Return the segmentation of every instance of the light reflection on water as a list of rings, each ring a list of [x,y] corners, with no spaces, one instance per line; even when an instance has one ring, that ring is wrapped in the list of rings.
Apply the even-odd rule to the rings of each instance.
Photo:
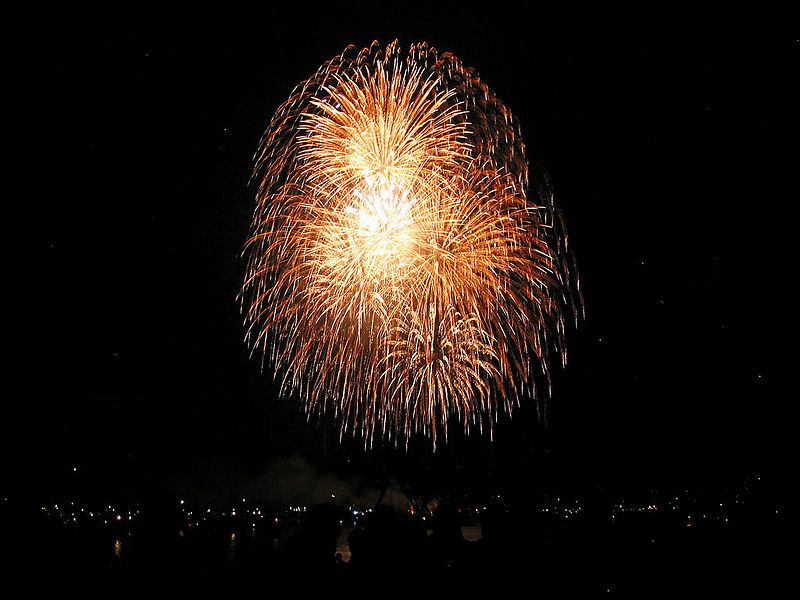
[[[228,559],[230,563],[234,563],[236,559],[237,549],[237,537],[235,532],[230,533],[230,541],[228,555]]]
[[[336,554],[340,555],[340,559],[342,562],[349,563],[351,559],[351,554],[349,546],[349,535],[352,531],[352,527],[341,527],[338,539],[337,540]]]
[[[226,555],[228,564],[233,565],[246,558],[255,547],[264,543],[273,552],[280,552],[287,541],[301,528],[298,522],[283,527],[273,535],[265,535],[255,528],[251,527],[227,531],[224,538],[226,545]],[[128,538],[132,536],[133,531],[126,534],[110,538],[113,561],[123,564],[130,559],[131,542]],[[336,552],[341,555],[340,559],[345,562],[349,562],[350,554],[347,539],[352,527],[345,526],[340,528],[340,533],[337,543]],[[202,531],[195,534],[179,529],[176,533],[178,538],[191,539],[188,543],[202,544]]]

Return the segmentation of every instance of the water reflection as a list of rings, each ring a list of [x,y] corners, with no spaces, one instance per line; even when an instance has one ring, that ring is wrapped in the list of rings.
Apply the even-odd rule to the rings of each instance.
[[[237,537],[235,532],[230,533],[230,541],[228,553],[228,559],[230,563],[234,563],[236,559],[237,549]]]

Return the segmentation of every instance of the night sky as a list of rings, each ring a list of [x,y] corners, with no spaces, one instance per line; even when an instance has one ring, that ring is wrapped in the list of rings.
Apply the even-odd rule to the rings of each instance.
[[[633,491],[651,486],[722,485],[757,471],[781,480],[793,470],[798,409],[793,381],[794,307],[788,291],[795,276],[793,211],[797,196],[800,31],[785,14],[722,14],[667,7],[651,12],[553,9],[530,3],[469,8],[467,2],[416,8],[396,1],[369,8],[330,1],[324,10],[265,7],[254,13],[174,11],[132,4],[128,12],[40,11],[11,15],[6,22],[6,206],[11,208],[12,247],[7,285],[11,390],[5,397],[1,428],[4,487],[35,493],[74,487],[134,495],[148,486],[176,481],[206,464],[228,465],[238,473],[257,473],[273,458],[299,455],[325,471],[376,479],[391,475],[413,486],[444,492],[602,487]],[[495,440],[457,437],[433,456],[425,440],[415,440],[409,450],[378,447],[368,452],[351,439],[339,445],[337,424],[329,418],[307,420],[297,402],[277,399],[269,379],[248,356],[236,297],[246,268],[240,256],[255,198],[248,183],[259,138],[273,112],[295,85],[347,45],[397,39],[402,43],[424,40],[471,65],[520,119],[530,155],[547,168],[566,219],[582,282],[587,318],[568,333],[569,364],[555,370],[549,422],[540,424],[530,402],[497,426]]]

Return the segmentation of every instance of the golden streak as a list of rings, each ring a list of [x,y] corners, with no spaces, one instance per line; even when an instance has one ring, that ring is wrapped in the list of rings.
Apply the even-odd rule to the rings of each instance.
[[[249,266],[242,292],[247,342],[253,350],[260,349],[282,383],[281,394],[301,396],[308,412],[331,410],[341,419],[342,432],[351,431],[371,444],[377,436],[406,442],[413,433],[447,438],[448,421],[459,420],[467,432],[473,426],[490,432],[500,412],[510,413],[523,396],[541,400],[536,381],[539,372],[547,378],[551,348],[564,358],[564,317],[576,314],[571,293],[577,290],[564,228],[543,172],[530,185],[525,151],[517,121],[471,69],[465,68],[457,58],[420,43],[404,51],[395,42],[384,48],[376,44],[357,52],[353,47],[321,66],[316,74],[298,86],[274,116],[262,140],[257,159],[258,193],[250,237],[244,250]]]

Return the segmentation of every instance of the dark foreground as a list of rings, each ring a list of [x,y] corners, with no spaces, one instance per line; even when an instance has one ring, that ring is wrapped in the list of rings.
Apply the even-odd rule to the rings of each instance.
[[[71,526],[31,508],[6,500],[2,512],[3,579],[24,578],[30,588],[44,587],[87,589],[95,586],[110,593],[143,586],[158,590],[166,583],[183,591],[256,588],[263,590],[324,588],[337,594],[355,590],[436,589],[444,592],[511,589],[511,584],[522,584],[527,591],[576,591],[649,597],[664,593],[764,591],[782,589],[796,564],[796,524],[773,505],[750,504],[690,515],[677,511],[655,509],[622,513],[605,504],[588,504],[573,518],[555,517],[541,511],[515,512],[499,502],[485,506],[479,517],[446,503],[411,514],[383,505],[351,518],[351,509],[326,504],[310,507],[295,518],[269,515],[265,520],[209,518],[196,526],[182,509],[166,502],[145,504],[135,520],[96,524],[82,520]]]

